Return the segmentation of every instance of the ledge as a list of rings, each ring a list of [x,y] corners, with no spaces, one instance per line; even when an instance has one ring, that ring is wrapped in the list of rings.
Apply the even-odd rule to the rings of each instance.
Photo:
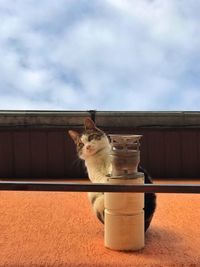
[[[25,128],[52,128],[50,127],[63,128],[68,126],[72,127],[82,127],[84,118],[88,117],[92,117],[96,123],[99,127],[114,128],[114,127],[119,128],[176,128],[182,127],[187,128],[200,128],[200,111],[195,111],[187,112],[189,111],[166,112],[165,111],[159,112],[155,112],[115,111],[48,111],[16,111],[6,110],[4,111],[0,111],[0,127],[2,128],[6,127]]]
[[[83,121],[85,117],[90,117],[91,115],[90,111],[86,112],[82,111],[0,111],[0,127],[11,127],[20,128],[24,127],[29,128],[52,128],[50,127],[62,128],[70,125],[72,127],[76,126],[78,127],[83,125]]]
[[[101,126],[108,127],[112,127],[117,126],[124,127],[147,128],[165,127],[169,128],[174,127],[176,128],[181,127],[200,127],[200,112],[188,112],[185,111],[181,112],[97,112],[96,117],[96,123]]]

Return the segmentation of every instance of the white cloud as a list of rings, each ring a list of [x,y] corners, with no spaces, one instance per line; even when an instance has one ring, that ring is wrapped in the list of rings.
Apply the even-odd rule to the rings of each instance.
[[[0,16],[1,20],[0,33],[0,74],[0,94],[1,100],[0,109],[66,109],[81,110],[88,109],[111,110],[195,110],[199,109],[198,93],[200,81],[198,74],[200,70],[200,37],[198,9],[200,5],[197,1],[192,0],[189,8],[187,1],[170,0],[166,1],[157,0],[125,1],[119,0],[71,1],[67,0],[57,1],[42,1],[38,6],[35,1],[10,1],[0,1]]]

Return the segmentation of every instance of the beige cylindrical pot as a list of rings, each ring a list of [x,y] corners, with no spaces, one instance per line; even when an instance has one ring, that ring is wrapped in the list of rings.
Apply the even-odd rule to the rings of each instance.
[[[125,215],[113,213],[109,213],[106,209],[105,211],[105,246],[108,248],[115,250],[132,251],[136,251],[142,249],[144,246],[144,211],[139,211],[141,212],[133,215]]]
[[[104,240],[105,246],[111,249],[118,250],[138,250],[144,247],[144,210],[143,212],[144,204],[144,193],[126,193],[105,193],[105,233]],[[109,178],[109,183],[114,184],[144,184],[144,177],[143,173],[135,173],[125,177],[113,177]]]
[[[123,193],[105,193],[104,199],[105,203],[105,209],[106,209],[113,212],[117,212],[125,214],[132,214],[136,213],[140,211],[144,208],[144,193],[127,193],[121,192]],[[144,178],[143,173],[134,173],[134,174],[126,176],[127,177],[118,176],[118,178],[113,177],[109,178],[109,183],[112,184],[144,184]]]

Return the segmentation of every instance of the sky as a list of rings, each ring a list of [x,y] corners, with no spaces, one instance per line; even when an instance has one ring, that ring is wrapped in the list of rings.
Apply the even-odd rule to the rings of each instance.
[[[76,110],[131,111],[199,111],[200,105],[200,1],[196,0],[133,0],[43,0],[39,1],[31,0],[0,0],[0,110]]]

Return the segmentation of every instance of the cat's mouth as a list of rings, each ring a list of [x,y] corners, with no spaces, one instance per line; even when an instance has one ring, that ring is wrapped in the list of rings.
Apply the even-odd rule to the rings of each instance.
[[[101,151],[105,150],[105,147],[98,148],[90,146],[90,147],[85,148],[87,147],[85,147],[80,156],[81,156],[82,159],[86,159],[88,157],[95,156],[97,154],[101,153]]]
[[[89,150],[87,155],[90,156],[95,155],[99,153],[105,149],[105,147],[103,147],[98,149],[92,148]]]
[[[92,155],[96,153],[96,149],[94,148],[90,148],[86,150],[85,153],[87,155]]]

